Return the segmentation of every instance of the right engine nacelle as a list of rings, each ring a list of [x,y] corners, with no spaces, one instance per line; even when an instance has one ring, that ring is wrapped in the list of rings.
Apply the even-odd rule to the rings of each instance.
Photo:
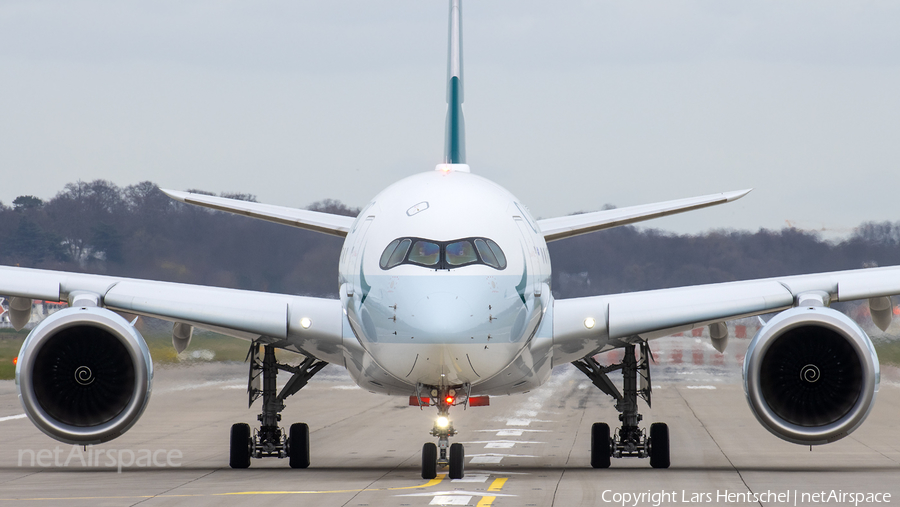
[[[73,308],[59,310],[36,326],[27,337],[19,354],[16,371],[16,380],[20,400],[30,420],[47,435],[64,442],[81,445],[96,444],[114,439],[129,429],[140,417],[149,399],[152,379],[152,363],[146,343],[136,329],[124,319],[110,310],[95,307]]]
[[[772,318],[755,336],[749,346],[743,365],[744,388],[750,407],[761,424],[774,434],[787,441],[805,445],[825,444],[844,438],[862,424],[873,406],[880,379],[880,368],[876,353],[870,339],[858,325],[842,313],[825,307],[797,307],[785,311]]]

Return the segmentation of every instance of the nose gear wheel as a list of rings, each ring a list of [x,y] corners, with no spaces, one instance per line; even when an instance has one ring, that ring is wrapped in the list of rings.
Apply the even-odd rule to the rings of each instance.
[[[435,479],[438,466],[448,467],[448,475],[450,479],[460,479],[464,478],[465,458],[464,444],[458,443],[450,444],[449,438],[457,434],[449,417],[449,408],[457,402],[456,394],[463,390],[444,387],[431,389],[432,398],[422,398],[417,396],[421,408],[423,400],[427,405],[432,403],[438,408],[438,417],[431,431],[432,436],[438,437],[438,444],[431,442],[424,444],[422,454],[422,478],[428,480]]]

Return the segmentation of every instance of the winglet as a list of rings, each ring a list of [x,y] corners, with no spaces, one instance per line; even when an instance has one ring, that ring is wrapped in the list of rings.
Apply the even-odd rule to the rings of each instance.
[[[464,98],[463,87],[462,50],[461,0],[450,0],[448,63],[447,101],[448,105],[446,122],[444,164],[466,164],[465,141],[465,128],[462,107]]]
[[[747,189],[738,191],[726,192],[722,194],[726,197],[726,202],[731,202],[739,199],[745,196],[750,193],[754,189],[750,188],[751,189]]]

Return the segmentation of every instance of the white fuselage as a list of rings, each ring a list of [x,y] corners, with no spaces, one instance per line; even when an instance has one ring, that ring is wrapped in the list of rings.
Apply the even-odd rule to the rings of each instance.
[[[415,386],[465,386],[480,394],[517,392],[538,386],[549,373],[549,330],[541,343],[539,329],[550,303],[550,262],[546,244],[528,210],[512,195],[497,184],[468,172],[467,165],[440,165],[437,170],[408,177],[383,190],[361,211],[344,243],[340,260],[340,293],[349,326],[362,348],[346,366],[359,384],[369,390],[397,394],[412,393]],[[402,246],[393,263],[407,255],[407,262],[387,267],[385,249],[399,240]],[[489,239],[502,250],[503,265],[485,249]],[[477,261],[456,267],[461,257],[450,255],[461,250]],[[430,265],[438,250],[426,250],[422,247],[443,244],[438,264]]]

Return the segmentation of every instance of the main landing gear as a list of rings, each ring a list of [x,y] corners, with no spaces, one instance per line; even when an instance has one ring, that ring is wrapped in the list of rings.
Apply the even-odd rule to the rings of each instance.
[[[608,468],[612,457],[618,458],[627,457],[650,458],[650,463],[653,468],[668,468],[670,464],[668,426],[664,423],[651,424],[649,437],[638,425],[642,418],[638,411],[638,397],[643,398],[651,406],[651,392],[649,362],[651,355],[648,344],[642,340],[640,344],[640,361],[635,359],[635,344],[626,344],[623,363],[603,367],[592,357],[586,357],[572,363],[580,370],[587,375],[600,390],[616,399],[616,409],[620,412],[619,419],[622,424],[611,437],[609,425],[599,422],[593,424],[591,434],[591,465],[595,468]],[[606,374],[617,370],[622,370],[623,380],[623,394],[619,391]],[[638,377],[640,377],[640,389],[638,389]]]
[[[258,417],[260,428],[251,432],[250,425],[243,423],[234,424],[231,429],[230,450],[230,467],[235,468],[249,468],[251,458],[275,457],[280,458],[289,457],[290,468],[306,468],[310,465],[309,454],[309,429],[305,423],[292,424],[287,433],[278,424],[281,420],[281,411],[285,408],[284,399],[302,389],[314,375],[328,364],[308,356],[298,367],[277,363],[275,356],[275,345],[265,345],[263,359],[259,358],[260,344],[254,343],[247,354],[250,361],[249,406],[262,395],[262,412]],[[277,389],[276,378],[278,370],[289,372],[293,375],[278,394]]]
[[[464,446],[460,443],[449,444],[449,437],[455,436],[456,432],[449,417],[449,408],[457,403],[457,389],[449,388],[432,388],[430,398],[414,397],[420,407],[430,405],[436,406],[438,410],[438,416],[431,432],[432,436],[438,437],[438,445],[432,442],[424,443],[422,453],[422,478],[428,480],[436,478],[438,466],[448,467],[448,476],[452,479],[460,479],[464,478],[465,457]]]

